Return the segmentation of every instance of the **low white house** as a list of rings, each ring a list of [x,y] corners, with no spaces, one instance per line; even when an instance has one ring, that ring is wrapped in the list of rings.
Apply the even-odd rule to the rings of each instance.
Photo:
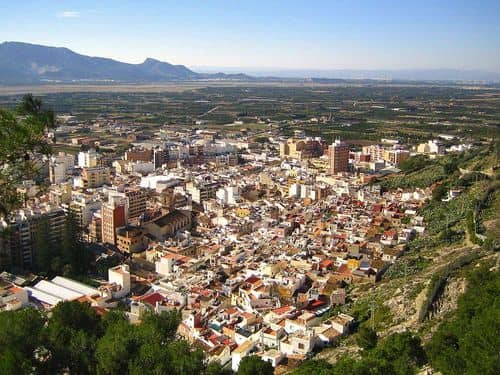
[[[276,349],[270,349],[259,355],[264,362],[268,362],[274,367],[276,367],[285,357],[283,353]]]
[[[128,265],[119,265],[108,270],[108,280],[110,284],[115,284],[119,288],[114,288],[113,293],[113,298],[122,298],[129,294],[131,289],[131,279]]]
[[[24,306],[28,304],[28,292],[24,289],[13,284],[9,284],[5,286],[0,286],[0,311],[11,311],[19,309]]]

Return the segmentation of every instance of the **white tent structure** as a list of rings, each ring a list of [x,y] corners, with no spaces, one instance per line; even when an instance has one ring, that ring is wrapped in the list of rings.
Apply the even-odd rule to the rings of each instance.
[[[75,300],[84,296],[93,296],[100,293],[98,290],[84,284],[61,276],[57,276],[52,281],[42,280],[32,287],[26,287],[29,297],[45,304],[54,306],[63,301],[70,301]]]

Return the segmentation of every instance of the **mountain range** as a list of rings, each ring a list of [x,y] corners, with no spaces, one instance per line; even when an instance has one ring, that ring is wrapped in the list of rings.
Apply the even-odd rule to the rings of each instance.
[[[205,73],[197,73],[182,65],[174,65],[150,58],[139,64],[126,63],[107,58],[86,56],[74,52],[67,48],[53,47],[17,42],[5,42],[0,44],[0,84],[20,84],[50,82],[119,82],[136,83],[182,81],[210,79],[218,79],[239,80],[251,78],[243,74]]]
[[[196,72],[182,65],[175,65],[150,58],[139,64],[130,64],[107,58],[86,56],[62,47],[52,47],[19,42],[2,42],[0,46],[0,84],[6,85],[50,83],[93,83],[97,82],[116,83],[154,83],[182,81],[213,80],[263,81],[304,80],[327,83],[331,81],[368,80],[401,81],[461,81],[500,82],[500,73],[446,69],[396,70],[310,70],[245,68],[250,75],[240,73],[244,68],[220,68],[227,73],[220,73],[212,68],[207,69],[199,68],[202,72]]]

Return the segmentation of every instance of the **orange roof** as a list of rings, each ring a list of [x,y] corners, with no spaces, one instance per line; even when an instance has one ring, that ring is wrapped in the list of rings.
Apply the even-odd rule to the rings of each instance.
[[[322,268],[326,268],[332,265],[333,265],[333,261],[332,261],[329,259],[326,259],[322,260],[319,264],[319,266]]]
[[[293,307],[286,305],[288,306],[283,306],[279,308],[272,310],[273,312],[280,315],[290,311],[294,308]]]
[[[225,310],[225,314],[226,313],[230,315],[238,313],[238,310],[236,308],[232,307],[228,308]]]
[[[348,265],[342,264],[337,270],[336,272],[340,274],[349,275],[351,275],[352,272],[351,271],[347,266]]]
[[[259,281],[261,281],[259,280],[261,279],[256,276],[253,275],[251,276],[247,279],[246,278],[246,282],[251,283],[249,284],[253,284]]]

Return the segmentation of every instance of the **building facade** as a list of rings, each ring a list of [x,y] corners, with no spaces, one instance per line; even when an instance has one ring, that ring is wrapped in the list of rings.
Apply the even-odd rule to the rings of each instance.
[[[335,140],[335,142],[330,145],[328,150],[329,164],[329,171],[331,175],[335,174],[349,171],[349,149],[348,144],[339,140]]]
[[[102,205],[101,213],[102,223],[102,242],[111,244],[116,246],[117,234],[117,230],[118,228],[126,226],[127,222],[126,217],[126,208],[124,204],[113,204],[107,203]]]
[[[110,172],[109,168],[101,167],[94,167],[92,168],[85,168],[82,170],[81,183],[81,187],[86,188],[93,188],[100,187],[104,185],[109,185],[111,181],[110,176]]]

